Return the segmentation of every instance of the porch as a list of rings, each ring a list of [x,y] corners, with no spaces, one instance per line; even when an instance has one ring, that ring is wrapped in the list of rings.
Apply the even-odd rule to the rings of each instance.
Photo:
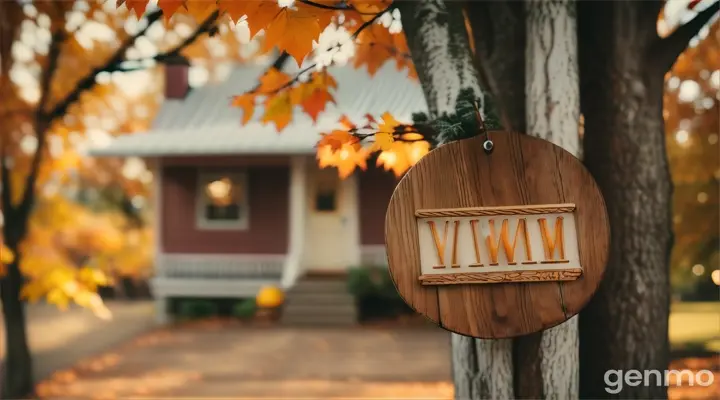
[[[157,226],[156,270],[151,285],[156,302],[158,323],[168,322],[169,300],[173,298],[253,298],[263,286],[277,286],[289,291],[308,270],[341,273],[350,267],[365,265],[386,265],[386,257],[383,243],[384,212],[396,180],[388,181],[386,173],[363,176],[354,175],[344,180],[338,179],[336,170],[320,170],[312,157],[300,155],[285,157],[228,157],[180,159],[155,159]],[[205,212],[202,196],[207,184],[202,179],[208,171],[213,171],[211,183],[227,176],[239,184],[238,208],[244,225],[208,226],[201,213]],[[382,175],[386,183],[376,177]]]

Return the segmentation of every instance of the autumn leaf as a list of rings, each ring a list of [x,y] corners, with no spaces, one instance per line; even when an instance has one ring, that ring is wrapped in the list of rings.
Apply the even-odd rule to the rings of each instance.
[[[0,265],[7,265],[11,263],[15,260],[15,256],[14,254],[4,243],[0,242]],[[2,275],[1,273],[0,276]]]
[[[329,94],[326,90],[320,89],[316,89],[311,96],[305,99],[301,104],[304,111],[316,122],[318,116],[320,112],[324,111],[328,102],[335,103],[333,96]]]
[[[266,101],[265,108],[265,112],[262,118],[262,123],[267,123],[271,122],[274,123],[279,133],[281,131],[288,125],[292,118],[293,107],[290,98],[289,93],[286,91],[271,97]]]
[[[327,146],[333,151],[339,150],[343,145],[348,144],[354,144],[359,142],[359,139],[351,134],[350,132],[343,130],[335,130],[328,134],[323,134],[320,140],[317,145],[319,148]]]
[[[345,115],[342,115],[339,121],[340,124],[344,126],[347,130],[355,129],[356,127],[354,123]]]
[[[357,143],[344,143],[337,151],[333,151],[329,145],[319,147],[317,155],[321,168],[332,166],[337,168],[340,178],[344,179],[351,175],[358,166],[364,170],[367,168],[366,161],[369,153]]]
[[[214,7],[214,2],[209,1],[205,0],[185,0],[185,6],[187,10],[187,14],[191,15],[199,23],[203,21],[213,12],[216,7]]]
[[[306,55],[310,53],[313,49],[313,42],[318,39],[322,30],[319,22],[313,8],[312,7],[298,2],[296,11],[288,8],[283,8],[265,28],[265,34],[266,46],[270,47],[275,46],[281,51],[285,51],[293,57],[297,63],[297,65],[301,65]],[[249,15],[248,24],[252,21]]]
[[[270,94],[276,92],[280,90],[290,83],[292,79],[288,74],[282,72],[276,68],[270,68],[260,79],[260,84],[257,91],[264,94]]]
[[[374,146],[381,150],[390,150],[394,141],[393,134],[386,132],[377,132],[374,136]]]
[[[175,13],[180,7],[185,8],[184,4],[184,0],[158,0],[157,5],[163,12],[163,16],[166,22],[170,20]]]
[[[125,0],[125,4],[130,11],[134,12],[138,19],[142,17],[144,14],[149,0]]]
[[[388,133],[392,135],[396,127],[402,124],[394,118],[389,112],[385,112],[381,117],[382,121],[378,127],[378,131]]]
[[[244,95],[234,96],[231,104],[233,107],[237,107],[241,109],[243,113],[242,124],[247,124],[250,120],[254,114],[255,102],[255,96],[252,94],[242,94]]]

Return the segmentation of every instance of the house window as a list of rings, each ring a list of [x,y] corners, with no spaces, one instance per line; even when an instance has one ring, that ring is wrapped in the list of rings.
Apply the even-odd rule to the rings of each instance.
[[[316,207],[315,205],[317,211],[335,211],[336,207],[336,197],[334,191],[329,191],[325,192],[318,192],[316,198]]]
[[[315,210],[322,212],[334,212],[337,208],[337,193],[339,184],[339,180],[337,174],[334,170],[321,170],[317,177],[317,185],[315,193]]]
[[[197,227],[203,229],[247,229],[249,214],[247,196],[247,177],[246,173],[201,172],[199,175],[197,193]]]

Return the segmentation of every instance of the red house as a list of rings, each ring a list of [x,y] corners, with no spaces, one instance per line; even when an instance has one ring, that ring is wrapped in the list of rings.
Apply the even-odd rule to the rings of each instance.
[[[412,112],[426,111],[424,96],[419,84],[388,64],[371,78],[366,71],[350,68],[336,68],[331,71],[338,83],[335,106],[329,105],[316,124],[299,109],[288,127],[279,135],[273,126],[264,126],[254,120],[241,127],[241,110],[229,106],[229,99],[252,88],[266,68],[262,66],[237,66],[225,82],[189,89],[187,64],[166,66],[166,98],[149,132],[120,136],[104,147],[90,150],[93,156],[131,156],[144,158],[154,169],[157,244],[155,277],[152,284],[160,321],[167,320],[167,299],[174,297],[253,297],[263,285],[278,285],[289,291],[285,311],[288,319],[312,321],[314,317],[333,315],[337,308],[338,320],[352,320],[354,307],[341,279],[334,283],[313,281],[310,277],[342,274],[349,267],[365,265],[385,265],[384,236],[384,215],[397,179],[390,172],[371,167],[340,181],[334,168],[319,169],[315,157],[315,147],[321,133],[331,130],[343,114],[360,123],[367,112],[377,116],[388,110],[399,120],[410,120]],[[325,302],[302,295],[331,290],[336,295]]]

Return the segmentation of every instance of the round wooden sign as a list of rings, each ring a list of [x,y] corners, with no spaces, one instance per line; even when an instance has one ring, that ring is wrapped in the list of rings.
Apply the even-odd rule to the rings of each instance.
[[[608,256],[610,233],[606,207],[598,186],[579,160],[563,149],[547,141],[518,133],[489,132],[495,148],[489,155],[483,149],[484,136],[454,142],[437,148],[421,159],[397,185],[389,204],[385,222],[386,242],[390,274],[399,293],[407,304],[446,330],[477,338],[509,338],[548,329],[565,321],[579,312],[594,294],[602,278]]]

